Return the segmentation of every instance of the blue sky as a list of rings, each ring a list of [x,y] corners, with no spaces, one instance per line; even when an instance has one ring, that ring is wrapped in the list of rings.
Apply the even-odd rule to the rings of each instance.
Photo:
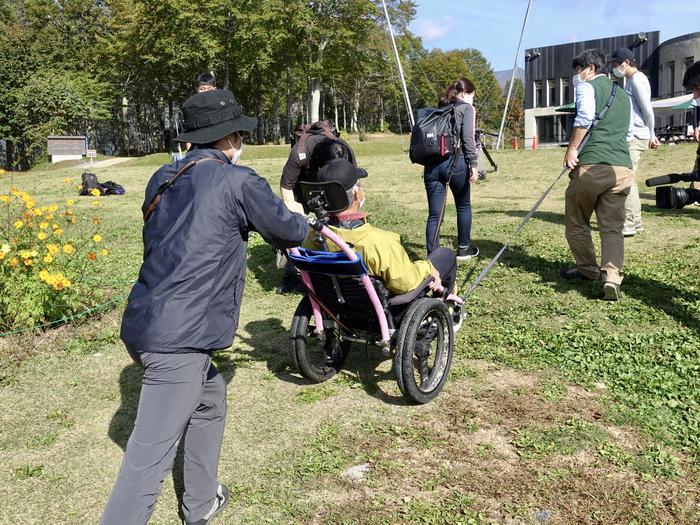
[[[700,0],[581,0],[576,2],[568,0],[533,0],[530,15],[518,61],[519,67],[524,67],[524,49],[618,35],[659,30],[661,42],[680,35],[700,31]],[[426,49],[439,48],[444,50],[473,47],[479,49],[491,63],[495,70],[511,69],[527,5],[527,0],[417,0],[417,17],[409,28],[422,38]]]

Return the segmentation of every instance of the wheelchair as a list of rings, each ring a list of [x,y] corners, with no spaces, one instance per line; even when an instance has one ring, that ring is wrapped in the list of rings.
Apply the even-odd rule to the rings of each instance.
[[[384,357],[393,357],[393,368],[402,396],[411,403],[424,404],[435,398],[445,386],[452,361],[455,333],[462,323],[462,299],[443,289],[433,292],[428,287],[432,278],[425,279],[414,291],[401,295],[392,295],[380,279],[370,276],[362,257],[328,227],[328,215],[347,209],[351,199],[341,183],[333,181],[321,183],[301,182],[301,191],[309,209],[317,216],[309,221],[322,252],[297,247],[289,250],[288,257],[300,273],[306,292],[296,309],[291,328],[291,351],[293,360],[300,374],[312,382],[319,383],[330,379],[343,367],[353,342],[380,348]],[[334,244],[340,251],[329,251],[329,242]]]

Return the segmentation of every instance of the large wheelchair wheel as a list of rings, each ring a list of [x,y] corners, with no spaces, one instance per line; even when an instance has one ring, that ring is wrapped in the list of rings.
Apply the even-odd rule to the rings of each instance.
[[[397,339],[394,363],[395,372],[400,390],[406,399],[414,403],[424,404],[435,398],[441,391],[447,379],[451,363],[454,346],[454,339],[452,322],[447,305],[441,300],[424,298],[416,301],[409,308],[402,322]]]
[[[303,298],[296,309],[291,328],[291,352],[296,367],[303,376],[313,382],[318,383],[328,380],[336,374],[342,367],[347,357],[350,346],[350,341],[341,341],[338,329],[326,329],[322,339],[315,331],[315,321],[310,301],[308,296]]]

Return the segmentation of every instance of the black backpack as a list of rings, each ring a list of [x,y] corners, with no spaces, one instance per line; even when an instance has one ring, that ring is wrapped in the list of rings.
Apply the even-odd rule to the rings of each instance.
[[[83,172],[81,176],[82,182],[82,187],[79,194],[82,196],[90,195],[90,192],[92,189],[96,189],[100,190],[100,184],[95,174],[90,172]]]
[[[412,129],[409,152],[410,161],[423,165],[436,164],[445,160],[453,154],[458,145],[458,139],[455,129],[455,122],[454,107],[451,103],[439,108],[425,108],[418,111],[418,119]]]
[[[333,122],[329,120],[315,122],[310,124],[302,124],[294,131],[294,143],[291,147],[296,147],[301,164],[304,169],[308,168],[310,160],[307,156],[305,150],[305,143],[309,135],[323,135],[330,139],[337,139],[340,135]]]
[[[102,195],[122,195],[126,193],[124,187],[119,184],[112,181],[107,181],[103,183],[100,183],[99,188]]]

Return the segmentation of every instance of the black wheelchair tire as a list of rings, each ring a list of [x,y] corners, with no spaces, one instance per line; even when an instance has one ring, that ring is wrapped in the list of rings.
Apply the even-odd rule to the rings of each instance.
[[[401,324],[397,340],[394,361],[394,370],[399,387],[404,397],[410,402],[424,405],[433,399],[441,392],[448,377],[454,349],[454,336],[452,322],[447,305],[442,301],[436,299],[422,298],[413,303],[409,308]],[[429,376],[430,382],[423,387],[416,382],[414,356],[419,331],[428,317],[437,322],[438,345],[435,361]]]
[[[309,297],[305,296],[296,308],[291,328],[291,354],[296,367],[303,377],[315,383],[321,383],[333,377],[343,366],[347,358],[351,343],[347,341],[327,341],[326,344],[337,344],[338,348],[332,361],[325,360],[321,362],[313,357],[310,347],[309,334],[309,328],[313,326],[314,317]]]

